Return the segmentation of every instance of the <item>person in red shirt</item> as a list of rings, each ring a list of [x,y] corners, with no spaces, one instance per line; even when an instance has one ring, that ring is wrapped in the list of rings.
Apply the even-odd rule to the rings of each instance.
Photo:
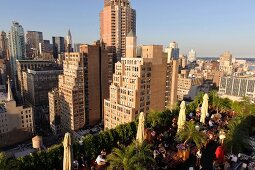
[[[216,158],[218,160],[218,164],[219,162],[220,164],[224,162],[224,150],[223,146],[218,146],[215,152]]]

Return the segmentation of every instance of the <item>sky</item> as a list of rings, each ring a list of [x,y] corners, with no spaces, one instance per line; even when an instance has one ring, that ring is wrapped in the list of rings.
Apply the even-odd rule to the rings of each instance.
[[[190,49],[195,49],[199,57],[217,57],[225,51],[230,51],[234,57],[255,57],[255,0],[158,0],[131,0],[132,8],[136,9],[137,15],[137,35],[139,44],[158,44],[166,46],[174,40],[178,43],[181,53],[187,54]],[[9,31],[13,20],[19,22],[23,27],[25,31],[31,30],[43,32],[44,39],[51,39],[52,36],[66,36],[69,27],[73,37],[73,42],[78,43],[91,43],[99,38],[99,13],[103,7],[103,0],[1,0],[0,7],[0,30]]]

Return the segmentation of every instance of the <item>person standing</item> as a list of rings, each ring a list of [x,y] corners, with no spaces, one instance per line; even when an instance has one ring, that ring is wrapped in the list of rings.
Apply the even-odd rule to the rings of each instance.
[[[202,155],[201,149],[197,149],[199,150],[196,152],[196,157],[197,157],[196,161],[196,165],[197,167],[201,167],[200,162]]]

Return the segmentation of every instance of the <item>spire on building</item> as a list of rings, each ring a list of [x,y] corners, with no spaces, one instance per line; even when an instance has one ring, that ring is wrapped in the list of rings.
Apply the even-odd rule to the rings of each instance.
[[[68,52],[72,52],[73,51],[72,48],[72,37],[70,29],[69,28],[68,33],[66,37],[66,51]]]
[[[7,97],[7,101],[12,101],[13,100],[13,96],[11,88],[10,79],[8,79],[8,90]]]
[[[71,36],[71,33],[69,28],[68,32],[68,36],[72,37]]]
[[[70,29],[69,28],[68,33],[66,38],[67,44],[73,45],[72,44],[72,37]]]

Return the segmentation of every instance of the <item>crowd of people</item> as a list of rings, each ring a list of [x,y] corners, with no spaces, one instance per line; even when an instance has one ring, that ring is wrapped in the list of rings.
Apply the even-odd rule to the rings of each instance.
[[[195,157],[196,159],[193,166],[199,169],[203,169],[203,165],[201,165],[201,160],[203,156],[202,151],[206,149],[208,145],[213,142],[216,146],[214,153],[206,153],[209,154],[213,154],[214,159],[210,161],[213,167],[213,168],[218,170],[223,169],[229,169],[233,161],[226,158],[224,146],[224,140],[226,137],[225,130],[227,127],[229,121],[235,113],[231,112],[219,113],[213,110],[206,115],[206,119],[204,124],[200,123],[200,115],[201,113],[199,109],[195,113],[191,113],[187,115],[187,121],[194,121],[196,125],[197,130],[201,131],[205,133],[207,137],[207,141],[203,148],[196,148],[195,143],[190,143],[189,150],[191,156]],[[173,118],[172,123],[168,129],[163,132],[159,130],[149,130],[149,135],[147,130],[146,132],[148,141],[153,144],[153,154],[154,158],[161,169],[175,168],[179,164],[183,163],[183,159],[184,155],[180,155],[178,152],[179,148],[183,146],[177,142],[175,138],[177,131],[177,118]]]

